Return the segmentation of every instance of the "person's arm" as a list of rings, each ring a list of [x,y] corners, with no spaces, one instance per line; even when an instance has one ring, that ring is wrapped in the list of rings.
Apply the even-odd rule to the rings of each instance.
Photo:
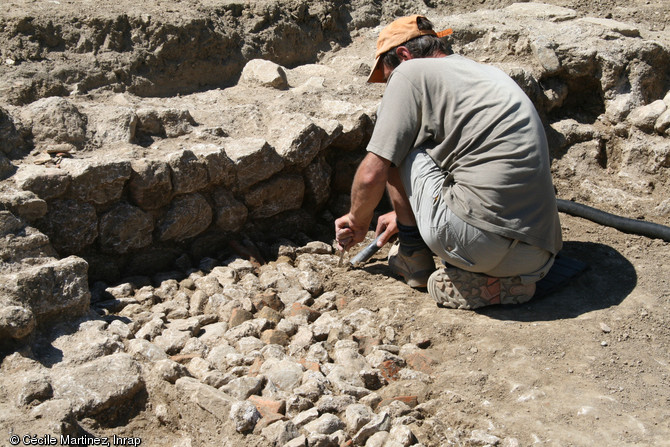
[[[365,157],[358,168],[353,181],[351,196],[351,205],[349,213],[341,217],[335,221],[336,239],[339,249],[347,250],[356,244],[362,242],[365,238],[376,207],[384,194],[388,177],[390,161],[370,152]]]

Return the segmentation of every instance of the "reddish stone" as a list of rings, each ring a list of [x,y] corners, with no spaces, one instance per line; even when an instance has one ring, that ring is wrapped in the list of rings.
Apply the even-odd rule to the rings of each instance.
[[[273,415],[277,414],[284,415],[286,407],[285,401],[277,401],[265,399],[264,400],[261,396],[253,395],[247,399],[254,404],[262,417],[274,416]]]
[[[383,362],[379,365],[379,369],[383,377],[388,381],[395,381],[399,379],[399,372],[401,368],[399,364],[392,360],[388,360]]]
[[[335,300],[335,304],[338,310],[342,310],[346,307],[348,303],[348,299],[346,296],[342,295],[338,295]]]
[[[308,322],[314,322],[320,315],[320,313],[303,304],[297,302],[292,304],[288,311],[288,315],[286,315],[290,317],[295,316],[306,315]]]
[[[305,359],[306,358],[302,358],[297,362],[302,365],[305,369],[310,370],[317,372],[320,372],[320,366],[317,362],[313,362]]]
[[[260,369],[264,361],[260,358],[256,358],[250,367],[247,374],[252,377],[254,377],[258,375],[260,371]]]
[[[428,374],[433,374],[433,366],[438,364],[437,361],[429,357],[425,354],[420,352],[415,352],[406,356],[406,361],[409,366],[413,369]]]

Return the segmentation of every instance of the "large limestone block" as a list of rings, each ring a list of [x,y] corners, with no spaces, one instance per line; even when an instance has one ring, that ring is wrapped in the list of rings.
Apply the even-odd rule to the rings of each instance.
[[[342,125],[334,120],[326,120],[316,123],[307,116],[302,114],[283,114],[270,131],[278,135],[275,144],[276,152],[291,165],[295,165],[302,169],[309,164],[319,152],[329,144],[342,130]]]
[[[191,147],[191,151],[206,165],[209,177],[209,183],[215,185],[222,184],[228,187],[232,186],[235,181],[235,172],[233,163],[227,155],[223,147],[212,144],[199,144]]]
[[[95,208],[91,205],[82,201],[57,199],[49,203],[47,215],[36,223],[37,227],[47,235],[58,252],[62,254],[71,254],[78,253],[86,247],[92,244],[98,236],[98,222]]]
[[[284,68],[277,64],[267,60],[257,59],[253,59],[246,64],[242,72],[240,83],[250,85],[258,85],[278,89],[284,89],[288,88],[287,76]]]
[[[196,124],[189,111],[170,108],[164,109],[141,109],[137,110],[138,121],[137,130],[141,133],[152,136],[157,136],[171,138],[175,138],[190,133]]]
[[[206,187],[209,183],[208,174],[208,169],[205,161],[199,158],[191,150],[183,150],[183,151],[173,154],[168,158],[168,163],[172,171],[172,183],[175,194],[185,194],[198,191]]]
[[[310,202],[317,207],[323,205],[328,199],[330,195],[330,185],[332,174],[332,168],[326,161],[324,157],[317,157],[303,172],[305,180],[306,191],[305,193]]]
[[[9,211],[0,211],[0,261],[7,263],[19,262],[26,258],[55,257],[58,255],[51,245],[48,237],[34,228],[26,225]]]
[[[599,26],[609,31],[615,32],[627,37],[640,37],[640,32],[638,28],[632,25],[614,20],[610,19],[599,18],[591,17],[580,18],[579,20],[586,23],[594,25]]]
[[[264,139],[250,138],[242,139],[228,139],[225,143],[225,151],[229,158],[233,161],[235,168],[238,188],[243,190],[259,182],[267,179],[276,173],[282,170],[284,166],[284,161],[270,145]]]
[[[628,115],[627,120],[633,125],[646,132],[651,132],[654,130],[655,124],[658,119],[666,110],[668,108],[664,101],[659,99],[647,105],[636,108]]]
[[[135,139],[136,128],[138,121],[138,117],[131,108],[125,107],[111,107],[107,105],[100,107],[95,107],[87,111],[87,131],[89,139],[99,145],[114,143],[132,143]]]
[[[236,199],[231,192],[223,188],[218,188],[213,193],[213,197],[215,205],[216,214],[215,221],[218,228],[225,231],[235,232],[241,229],[247,219],[248,211],[245,205]]]
[[[49,200],[60,197],[65,194],[71,181],[70,175],[61,169],[48,166],[41,166],[26,164],[21,166],[13,178],[19,188],[32,192],[44,200]]]
[[[252,218],[265,218],[270,217],[285,211],[298,209],[302,204],[305,188],[304,182],[301,176],[293,175],[281,175],[254,187],[245,195],[244,199]]]
[[[47,213],[47,203],[31,191],[21,191],[8,187],[0,191],[0,207],[10,211],[17,216],[28,221],[33,221],[42,217]]]
[[[87,282],[87,276],[88,264],[83,259],[73,256],[58,260],[49,257],[42,265],[25,266],[19,271],[2,275],[0,282],[0,297],[3,301],[2,305],[13,305],[23,307],[30,310],[34,315],[38,324],[48,324],[64,317],[71,319],[83,315],[88,309],[90,301],[90,294]]]
[[[103,250],[115,253],[123,253],[148,246],[152,241],[152,232],[154,228],[153,221],[151,217],[140,209],[129,204],[125,203],[120,203],[103,215],[101,217],[99,226],[100,236],[100,243]]]
[[[141,159],[142,160],[134,160],[131,165],[132,170],[129,185],[130,196],[135,203],[141,208],[145,210],[151,210],[160,208],[168,204],[173,196],[171,172],[169,165],[165,161]]]
[[[133,397],[145,387],[141,375],[141,368],[139,363],[127,354],[115,354],[103,357],[78,367],[55,372],[52,376],[52,385],[55,398],[66,399],[71,402],[73,412],[80,417],[93,416],[113,406],[131,405]]]
[[[71,159],[64,159],[61,163],[62,168],[70,174],[71,182],[66,197],[91,203],[95,205],[105,205],[118,200],[121,196],[126,182],[131,176],[131,163],[127,161],[122,161]]]
[[[172,240],[181,241],[195,236],[205,231],[212,221],[212,210],[206,199],[201,195],[197,193],[176,197],[165,214],[158,224],[160,241]]]
[[[25,142],[17,129],[13,118],[6,110],[0,107],[0,151],[5,154],[12,156],[17,156],[23,152]]]
[[[86,117],[69,101],[61,97],[50,97],[36,101],[22,109],[20,115],[21,120],[32,129],[33,140],[36,144],[61,143],[68,143],[80,147],[84,144],[86,137]]]
[[[189,377],[183,377],[176,380],[175,384],[179,393],[190,400],[222,421],[223,422],[230,412],[231,406],[236,400],[221,391],[209,385],[202,383],[196,379]]]

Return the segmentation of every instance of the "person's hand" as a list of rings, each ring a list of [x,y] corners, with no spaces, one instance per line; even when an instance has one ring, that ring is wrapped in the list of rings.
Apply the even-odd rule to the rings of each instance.
[[[339,218],[335,221],[335,233],[338,249],[346,251],[364,240],[367,232],[367,226],[362,226],[358,224],[350,213]]]
[[[396,220],[396,213],[393,211],[386,214],[382,215],[378,218],[377,225],[375,233],[375,237],[380,236],[377,242],[377,246],[381,247],[389,241],[398,231]]]

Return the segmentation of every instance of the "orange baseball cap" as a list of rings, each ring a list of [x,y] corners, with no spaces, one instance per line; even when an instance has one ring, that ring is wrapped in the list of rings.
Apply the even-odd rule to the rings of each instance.
[[[448,29],[437,33],[433,30],[419,30],[417,22],[418,17],[425,18],[425,16],[417,15],[398,18],[381,31],[377,40],[377,48],[375,56],[375,63],[367,81],[371,83],[380,83],[385,82],[382,65],[381,56],[389,50],[406,42],[414,38],[426,35],[441,37],[452,34],[452,29]]]

